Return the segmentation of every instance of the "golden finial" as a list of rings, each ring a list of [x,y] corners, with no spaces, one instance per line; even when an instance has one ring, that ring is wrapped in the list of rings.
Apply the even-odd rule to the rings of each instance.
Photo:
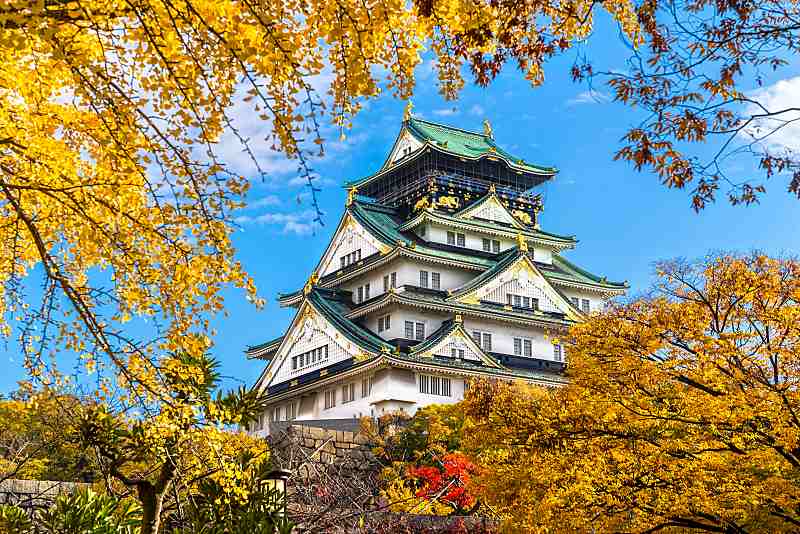
[[[463,323],[463,319],[462,314],[458,313],[456,315],[455,313],[454,322],[457,324],[461,324]]]
[[[493,135],[493,131],[490,123],[488,119],[485,119],[483,122],[484,137],[485,136],[493,140],[494,139]]]
[[[405,122],[410,120],[412,116],[412,114],[413,104],[411,100],[408,100],[404,109],[403,121]]]
[[[490,184],[488,192],[489,193],[494,193],[496,192],[496,188],[494,183]]]
[[[348,193],[346,201],[346,207],[350,207],[354,201],[357,194],[357,189],[356,187],[352,187],[348,189]]]
[[[528,245],[526,240],[522,234],[518,232],[516,239],[517,239],[517,243],[518,249],[522,252],[528,252]]]
[[[308,295],[317,283],[319,279],[317,272],[313,271],[306,284],[303,291],[304,295]]]

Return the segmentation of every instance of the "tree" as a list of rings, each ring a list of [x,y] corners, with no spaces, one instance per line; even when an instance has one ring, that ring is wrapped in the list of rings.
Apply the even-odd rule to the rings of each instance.
[[[799,501],[800,433],[798,388],[800,347],[800,263],[792,259],[775,259],[757,255],[711,257],[697,263],[669,262],[658,265],[659,280],[652,293],[628,303],[616,305],[572,329],[568,363],[569,385],[552,391],[521,384],[478,384],[466,400],[465,445],[485,472],[479,496],[510,520],[516,528],[534,531],[696,531],[738,533],[757,531],[794,532],[800,525]]]

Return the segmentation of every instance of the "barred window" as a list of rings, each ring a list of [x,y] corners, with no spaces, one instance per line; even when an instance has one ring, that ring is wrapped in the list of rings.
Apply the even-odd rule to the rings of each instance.
[[[457,358],[460,359],[464,359],[465,351],[462,349],[451,348],[451,357],[455,359]]]
[[[492,252],[497,253],[501,252],[500,251],[500,241],[498,240],[492,240]]]
[[[525,338],[514,338],[514,354],[518,356],[532,357],[532,340]]]
[[[484,238],[483,237],[482,242],[483,250],[487,252],[491,252],[492,246],[492,240]]]
[[[450,245],[455,245],[456,241],[456,237],[454,232],[447,231],[447,244]]]
[[[421,270],[420,273],[420,287],[427,288],[429,287],[428,276],[429,275],[428,271],[425,271]]]
[[[579,303],[579,298],[577,297],[570,297],[570,300],[573,306],[577,309],[579,309],[580,308]]]
[[[362,285],[357,288],[357,303],[359,303],[363,302],[364,298],[363,289]]]
[[[432,288],[437,290],[440,289],[440,273],[434,272],[432,273],[431,274],[431,284]]]
[[[329,390],[325,392],[325,409],[329,409],[335,407],[336,403],[336,390]]]
[[[514,354],[518,356],[522,356],[522,339],[520,338],[514,338]]]
[[[405,321],[405,338],[408,339],[414,339],[414,323],[411,321]]]
[[[369,300],[370,298],[370,285],[368,282],[364,287],[364,300]]]
[[[553,349],[554,347],[554,359],[557,363],[562,361],[562,348],[560,344],[554,344]]]
[[[304,368],[319,362],[326,361],[328,358],[328,345],[325,345],[292,357],[292,370],[296,370]]]
[[[371,394],[373,379],[371,376],[366,378],[362,379],[362,383],[361,386],[362,392],[361,394],[362,398],[368,397]]]
[[[392,288],[396,288],[397,287],[396,272],[392,272],[391,275],[391,286]]]
[[[388,292],[389,290],[389,275],[385,275],[383,278],[383,289],[384,293]]]
[[[590,303],[589,299],[582,299],[581,303],[582,305],[582,311],[585,313],[589,313],[590,309]]]
[[[350,383],[346,384],[342,387],[342,404],[345,404],[354,401],[355,397],[355,383]]]
[[[465,234],[458,233],[456,237],[457,237],[457,246],[461,247],[465,247]]]
[[[416,326],[415,331],[416,336],[415,339],[420,341],[425,339],[425,327],[424,323],[420,322],[417,322],[415,326]]]
[[[437,376],[419,374],[419,393],[442,396],[451,396],[451,379]]]

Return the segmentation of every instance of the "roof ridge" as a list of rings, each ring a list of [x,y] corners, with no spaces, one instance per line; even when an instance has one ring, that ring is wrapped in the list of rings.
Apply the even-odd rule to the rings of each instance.
[[[559,254],[556,253],[552,255],[571,269],[595,282],[596,283],[614,286],[626,287],[626,282],[619,282],[609,281],[606,277],[598,276],[582,268],[571,262]]]
[[[476,132],[453,126],[417,117],[412,117],[409,119],[409,123],[412,121],[418,121],[429,125],[441,127],[446,129],[480,137],[486,139],[492,139],[481,132]]]

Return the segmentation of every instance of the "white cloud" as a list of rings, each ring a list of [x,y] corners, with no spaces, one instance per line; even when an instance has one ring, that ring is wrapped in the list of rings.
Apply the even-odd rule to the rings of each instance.
[[[439,116],[454,116],[460,114],[460,111],[455,107],[450,108],[445,108],[433,110],[432,114]]]
[[[572,106],[584,104],[592,104],[609,102],[612,99],[605,93],[591,89],[580,93],[566,102],[566,106]]]
[[[282,203],[281,199],[275,195],[269,195],[247,203],[246,209],[252,209],[270,206],[276,206]]]
[[[770,151],[782,151],[800,152],[800,112],[792,111],[780,112],[789,108],[797,108],[800,101],[800,76],[781,80],[772,85],[758,89],[746,96],[756,101],[761,105],[750,104],[746,106],[745,111],[746,116],[764,114],[765,110],[770,113],[780,113],[773,117],[758,119],[746,127],[744,133],[761,144]]]
[[[485,112],[484,108],[478,104],[474,104],[469,110],[469,114],[473,115],[474,116],[484,116]]]
[[[281,232],[285,234],[308,235],[313,233],[319,226],[315,219],[317,213],[313,210],[306,210],[301,212],[287,213],[272,213],[268,212],[255,216],[242,216],[238,217],[234,220],[237,224],[244,225],[274,225],[281,228]]]

